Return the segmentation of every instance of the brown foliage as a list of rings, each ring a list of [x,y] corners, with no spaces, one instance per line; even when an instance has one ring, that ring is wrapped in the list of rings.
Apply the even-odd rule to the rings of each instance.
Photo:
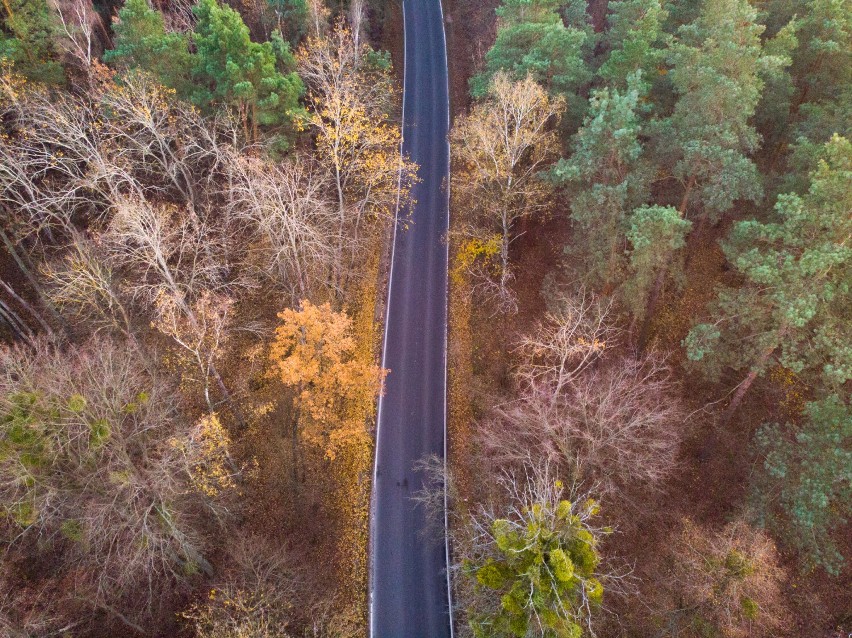
[[[208,543],[202,530],[206,515],[206,494],[194,489],[197,479],[212,468],[222,468],[222,445],[209,446],[209,437],[181,421],[173,389],[147,374],[127,345],[101,339],[63,353],[39,342],[35,350],[0,349],[0,406],[3,454],[0,463],[0,490],[4,513],[3,532],[12,549],[5,557],[5,561],[36,560],[47,548],[53,552],[55,564],[48,578],[68,579],[61,595],[84,599],[101,610],[120,609],[136,623],[146,623],[168,604],[175,586],[199,570],[211,571],[203,553]],[[209,476],[209,480],[225,480],[225,475]]]
[[[674,561],[673,579],[668,586],[677,608],[686,610],[686,623],[697,629],[708,623],[727,638],[759,638],[777,636],[790,620],[781,591],[781,586],[787,575],[779,565],[775,545],[765,534],[742,521],[732,522],[717,532],[686,520],[680,533],[675,539],[672,550]]]

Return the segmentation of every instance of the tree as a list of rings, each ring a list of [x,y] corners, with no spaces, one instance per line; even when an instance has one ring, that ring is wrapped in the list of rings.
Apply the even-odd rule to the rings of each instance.
[[[286,555],[282,555],[280,547],[273,547],[261,537],[239,538],[232,549],[229,563],[225,571],[210,590],[204,601],[195,604],[180,615],[190,623],[199,638],[287,638],[291,635],[287,631],[294,593],[294,577]]]
[[[659,152],[669,154],[668,140],[675,138],[673,175],[684,184],[684,193],[678,209],[683,216],[692,202],[693,192],[698,187],[698,202],[703,209],[700,219],[709,218],[713,223],[739,199],[759,200],[762,196],[759,173],[748,155],[758,148],[759,139],[750,121],[760,97],[762,82],[758,74],[761,54],[760,35],[764,28],[755,22],[755,12],[746,0],[709,0],[703,4],[699,18],[678,30],[678,38],[669,49],[672,82],[678,97],[674,112],[657,133],[658,139],[666,141]]]
[[[521,337],[517,347],[520,359],[516,374],[521,387],[547,386],[552,390],[554,397],[558,397],[566,387],[576,380],[587,367],[599,360],[607,348],[612,348],[617,341],[619,332],[611,315],[612,304],[582,289],[573,294],[563,294],[551,302],[553,310],[545,315],[544,319],[532,333]]]
[[[631,247],[629,251],[630,274],[624,286],[622,294],[628,307],[636,320],[644,321],[639,338],[639,349],[643,349],[647,339],[650,322],[667,279],[673,274],[672,267],[680,264],[675,255],[686,245],[686,237],[692,225],[691,221],[683,219],[678,211],[670,206],[644,206],[634,210],[628,221],[629,229],[626,235]]]
[[[639,138],[641,128],[636,110],[640,99],[640,74],[631,77],[626,92],[604,89],[593,92],[589,105],[589,112],[582,126],[573,138],[571,155],[557,164],[553,172],[557,181],[572,186],[574,191],[571,201],[571,218],[579,232],[566,251],[578,255],[582,262],[583,278],[591,284],[609,289],[618,284],[624,267],[625,235],[625,218],[631,209],[647,200],[650,178],[647,168],[640,158],[643,150]]]
[[[114,49],[104,52],[104,60],[119,67],[139,69],[151,74],[162,84],[178,92],[181,97],[186,98],[190,96],[193,86],[190,75],[192,70],[192,56],[189,50],[189,39],[186,34],[167,32],[162,13],[150,7],[147,0],[127,0],[118,13],[119,20],[114,26]]]
[[[253,143],[259,140],[259,126],[283,127],[288,135],[301,117],[299,101],[304,89],[299,76],[289,69],[279,70],[280,62],[271,42],[257,43],[251,41],[247,27],[238,13],[227,5],[220,4],[219,0],[200,0],[193,10],[197,20],[193,38],[197,50],[194,61],[194,75],[200,86],[194,96],[194,101],[201,106],[217,103],[233,108],[242,122],[244,138]]]
[[[852,286],[852,248],[848,245],[852,230],[852,191],[848,188],[852,175],[852,143],[836,135],[825,147],[823,157],[811,175],[811,187],[805,196],[789,194],[779,196],[773,222],[745,221],[736,224],[723,248],[729,261],[744,280],[741,288],[721,288],[711,308],[713,322],[696,325],[684,341],[689,359],[713,377],[726,367],[748,372],[731,399],[726,419],[730,419],[754,381],[771,366],[778,364],[812,381],[815,387],[840,388],[852,375],[852,356],[848,292]]]
[[[672,545],[673,569],[671,573],[672,603],[671,621],[677,627],[682,623],[692,627],[701,635],[716,635],[728,638],[745,638],[750,637],[769,638],[779,635],[790,621],[781,592],[786,575],[779,565],[775,546],[766,535],[741,521],[736,521],[717,532],[698,525],[687,519]]]
[[[832,537],[832,533],[847,522],[845,515],[852,505],[852,409],[837,394],[806,404],[803,424],[765,424],[757,434],[757,445],[764,458],[761,474],[753,487],[754,498],[760,505],[762,521],[783,539],[801,552],[806,565],[822,567],[832,575],[838,575],[844,559]]]
[[[307,100],[311,110],[309,121],[315,133],[316,149],[320,164],[328,167],[335,190],[338,214],[336,272],[337,286],[343,287],[346,266],[352,266],[352,259],[347,263],[344,258],[347,244],[358,250],[371,219],[395,219],[396,209],[405,211],[416,174],[416,166],[400,155],[401,129],[392,119],[393,97],[396,92],[386,58],[373,52],[365,43],[357,44],[347,24],[341,18],[328,35],[310,36],[298,54],[298,69],[309,88]]]
[[[619,503],[621,509],[631,509],[642,493],[657,490],[676,467],[682,437],[684,412],[676,397],[676,385],[670,368],[658,358],[650,356],[640,360],[626,359],[599,364],[585,372],[558,393],[552,384],[538,383],[521,388],[517,399],[494,409],[482,429],[481,444],[489,457],[500,463],[517,463],[533,451],[536,456],[548,460],[565,476],[584,484],[593,485],[602,500]]]
[[[130,311],[120,293],[114,272],[95,244],[78,233],[65,253],[60,258],[42,265],[42,274],[48,286],[48,296],[55,305],[75,319],[75,323],[93,327],[96,331],[104,327],[115,329],[132,343],[141,348],[134,335]]]
[[[227,192],[234,220],[249,223],[254,240],[249,249],[249,263],[288,291],[293,303],[306,296],[317,286],[328,282],[334,269],[342,265],[334,263],[335,252],[334,237],[336,216],[325,194],[330,184],[327,176],[307,158],[297,155],[286,161],[277,164],[257,158],[236,157],[228,164],[232,172]]]
[[[658,356],[646,356],[638,360],[609,353],[617,351],[617,332],[609,316],[610,306],[587,296],[565,297],[560,306],[535,332],[521,340],[517,350],[520,360],[515,372],[517,392],[513,398],[497,402],[480,425],[478,442],[486,457],[501,467],[522,465],[530,455],[546,460],[565,477],[594,487],[603,500],[617,501],[622,509],[636,500],[636,489],[651,490],[658,488],[675,467],[682,437],[683,410],[677,398],[677,386],[669,366]]]
[[[473,214],[474,221],[480,220],[489,226],[496,225],[501,238],[500,251],[500,273],[497,292],[501,305],[508,307],[513,305],[509,284],[512,277],[509,260],[509,248],[514,238],[514,225],[516,220],[546,210],[552,185],[537,174],[556,158],[558,140],[552,126],[562,113],[565,104],[560,98],[553,99],[529,76],[521,81],[513,82],[506,73],[500,72],[491,81],[487,98],[476,104],[470,114],[459,118],[452,134],[454,154],[459,165],[459,178],[455,190]]]
[[[562,636],[578,638],[591,629],[592,615],[602,602],[604,589],[598,569],[600,559],[598,547],[604,531],[593,527],[591,521],[598,511],[598,504],[590,498],[573,502],[565,498],[563,484],[543,466],[525,467],[525,476],[505,475],[498,481],[506,494],[506,505],[496,507],[482,507],[472,515],[468,523],[473,538],[471,551],[461,564],[462,573],[474,582],[476,597],[473,607],[467,610],[469,624],[475,636],[485,637],[514,636]]]
[[[566,26],[560,13],[563,3],[556,0],[505,0],[497,10],[498,24],[496,41],[486,55],[485,71],[471,79],[471,91],[475,98],[488,96],[495,75],[501,70],[514,80],[520,81],[529,76],[549,91],[570,98],[591,79],[591,73],[584,59],[594,46],[594,35],[582,9],[576,12],[583,16],[583,23]],[[578,3],[569,3],[572,8]]]
[[[282,35],[291,45],[296,46],[306,34],[309,27],[309,9],[308,0],[268,0],[268,4],[273,10],[277,18],[278,28]]]
[[[352,334],[352,321],[346,314],[332,311],[328,302],[318,307],[305,299],[298,310],[288,309],[278,314],[282,322],[276,329],[275,337],[270,347],[270,360],[274,367],[276,375],[284,385],[295,389],[298,413],[292,432],[295,449],[299,436],[304,436],[311,444],[324,446],[327,458],[333,459],[342,448],[352,441],[366,436],[364,421],[353,408],[361,403],[374,401],[381,391],[383,380],[387,372],[371,362],[365,362],[356,357],[356,342]]]
[[[3,0],[2,5],[2,31],[0,31],[0,60],[10,60],[15,66],[16,72],[34,81],[49,84],[64,84],[65,80],[63,68],[57,60],[56,39],[59,33],[56,16],[47,0]]]
[[[149,376],[126,345],[99,338],[79,347],[59,352],[41,341],[35,349],[0,348],[0,489],[6,522],[3,529],[12,551],[33,557],[47,545],[55,551],[55,579],[70,579],[80,597],[102,611],[123,608],[134,628],[154,616],[161,605],[166,604],[173,586],[199,570],[212,571],[203,555],[207,542],[201,531],[206,497],[190,489],[195,466],[204,463],[205,449],[178,415],[174,389]],[[64,610],[73,615],[74,603],[70,600]]]
[[[195,380],[200,383],[209,411],[215,411],[216,404],[210,390],[213,382],[240,424],[245,425],[243,417],[220,373],[216,364],[227,336],[228,314],[232,303],[231,294],[243,283],[235,278],[226,279],[228,240],[227,235],[215,235],[211,227],[203,223],[189,212],[173,206],[154,206],[144,200],[125,199],[114,202],[115,210],[109,226],[103,236],[111,262],[124,270],[123,285],[133,298],[144,303],[144,308],[152,317],[152,325],[170,338],[188,357],[187,364],[201,375]]]
[[[791,144],[790,168],[795,172],[793,182],[797,187],[806,180],[794,178],[800,176],[804,177],[819,155],[822,146],[835,132],[848,138],[852,135],[850,124],[852,120],[852,23],[848,3],[834,0],[816,0],[812,2],[793,2],[792,11],[797,19],[795,23],[799,45],[794,54],[791,72],[795,88],[787,102],[789,129],[784,131],[776,150],[776,155],[782,152],[785,141]]]
[[[609,3],[610,13],[608,17],[609,29],[606,38],[610,48],[609,56],[598,71],[599,75],[606,80],[612,88],[622,91],[628,88],[628,78],[640,70],[643,85],[640,92],[646,94],[650,88],[650,84],[664,62],[665,51],[662,45],[664,35],[662,28],[669,14],[662,6],[660,0],[617,0]]]

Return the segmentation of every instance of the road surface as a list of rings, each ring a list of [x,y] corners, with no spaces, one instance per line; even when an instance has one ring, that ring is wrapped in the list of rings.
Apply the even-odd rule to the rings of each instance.
[[[403,123],[403,152],[419,165],[420,182],[414,188],[415,203],[408,228],[398,225],[396,229],[389,287],[383,365],[390,370],[384,395],[379,402],[371,532],[370,634],[374,638],[441,638],[451,636],[446,544],[441,533],[426,534],[425,512],[409,498],[422,487],[423,475],[413,469],[415,462],[432,453],[444,457],[446,404],[447,246],[444,241],[448,225],[448,196],[444,185],[449,165],[448,125],[449,114],[445,36],[440,0],[403,0],[405,35],[405,69]]]

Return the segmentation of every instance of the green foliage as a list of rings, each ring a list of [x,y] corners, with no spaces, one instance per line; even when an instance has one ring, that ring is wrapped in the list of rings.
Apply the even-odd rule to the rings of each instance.
[[[57,60],[57,52],[55,48],[55,39],[58,35],[55,16],[47,0],[5,0],[0,7],[2,30],[0,30],[0,60],[7,60],[12,62],[17,73],[31,80],[47,84],[63,84],[65,80],[63,68]]]
[[[290,44],[295,46],[307,32],[307,28],[309,17],[308,6],[306,0],[268,0],[268,4],[274,11],[278,21],[278,27],[282,35]]]
[[[161,12],[151,8],[146,0],[127,0],[119,12],[119,22],[114,26],[115,36],[115,48],[104,53],[104,60],[121,68],[138,68],[151,74],[164,85],[175,90],[182,98],[188,98],[192,89],[191,75],[192,65],[192,56],[189,51],[189,37],[183,34],[167,32]]]
[[[631,246],[629,252],[630,274],[623,291],[626,306],[637,319],[644,319],[647,301],[656,280],[667,273],[676,275],[680,273],[672,273],[672,267],[676,262],[674,258],[675,253],[686,245],[685,239],[692,226],[691,222],[682,218],[678,211],[670,206],[644,206],[635,210],[630,216],[627,238]]]
[[[679,97],[672,115],[658,131],[660,152],[667,155],[674,149],[673,174],[686,184],[687,192],[683,205],[688,205],[690,193],[695,193],[706,214],[714,221],[739,199],[759,200],[762,195],[759,173],[748,155],[757,149],[759,140],[751,122],[763,85],[758,73],[762,50],[760,36],[764,28],[755,22],[755,12],[746,0],[707,0],[702,6],[700,17],[678,30],[678,37],[669,50],[669,60],[673,67],[670,76],[674,88]]]
[[[288,44],[278,32],[274,32],[270,42],[256,43],[251,41],[248,28],[236,11],[216,0],[201,0],[193,9],[198,21],[191,37],[196,51],[190,52],[190,36],[166,31],[162,14],[149,6],[147,0],[128,0],[119,13],[120,21],[116,26],[116,48],[105,53],[105,60],[121,67],[142,69],[150,73],[166,86],[175,90],[180,97],[190,100],[205,111],[223,105],[233,109],[240,119],[247,141],[257,141],[260,126],[271,128],[284,135],[283,146],[287,145],[286,138],[293,133],[303,114],[299,101],[304,89],[301,80],[295,72],[295,61]]]
[[[578,505],[562,499],[555,501],[537,502],[523,508],[518,518],[493,520],[490,531],[493,539],[493,553],[480,564],[467,563],[464,570],[488,596],[499,595],[499,603],[491,614],[471,614],[471,625],[474,635],[483,637],[540,635],[550,637],[570,636],[578,638],[582,635],[588,607],[597,607],[602,601],[604,585],[594,576],[600,560],[597,549],[598,539],[587,523],[597,509],[597,504],[590,500]]]
[[[194,62],[194,76],[200,85],[194,96],[194,101],[204,108],[212,103],[223,104],[233,108],[240,115],[247,139],[257,140],[257,126],[283,126],[289,130],[301,115],[299,99],[303,91],[303,85],[296,72],[282,73],[278,66],[292,64],[292,58],[278,59],[272,42],[256,43],[250,40],[248,28],[236,11],[216,0],[200,0],[193,10],[197,18],[197,23],[193,36],[197,51]],[[286,49],[278,43],[279,54]]]
[[[724,366],[738,370],[745,369],[761,374],[775,362],[820,385],[839,387],[852,377],[852,318],[848,301],[852,285],[852,247],[848,244],[852,231],[852,188],[852,143],[836,135],[824,148],[824,154],[812,176],[812,184],[806,196],[790,194],[780,196],[775,208],[776,220],[771,222],[747,221],[737,223],[723,248],[729,261],[743,279],[742,287],[721,289],[712,307],[713,323],[696,326],[685,341],[689,359],[698,362],[706,372],[714,376]]]
[[[561,160],[552,172],[556,181],[574,188],[571,204],[571,217],[578,232],[578,237],[569,250],[579,254],[585,278],[594,285],[606,285],[616,282],[623,267],[624,239],[624,220],[630,210],[647,199],[650,177],[647,166],[639,160],[643,149],[638,139],[641,131],[637,110],[641,95],[640,91],[641,81],[639,72],[630,77],[627,91],[603,89],[593,92],[589,105],[589,113],[573,140],[573,152],[567,160]]]
[[[822,567],[835,576],[845,561],[831,535],[847,522],[845,515],[852,507],[852,409],[835,394],[822,400],[808,403],[805,408],[805,420],[801,427],[788,423],[783,427],[776,424],[764,425],[757,435],[758,448],[764,455],[763,471],[753,490],[756,500],[760,505],[765,523],[783,539],[799,550],[807,565]],[[766,494],[777,494],[777,501],[767,498]]]
[[[647,92],[650,84],[664,61],[662,24],[666,21],[667,13],[662,7],[660,0],[618,0],[610,3],[609,28],[607,39],[611,51],[607,59],[598,71],[600,76],[613,86],[622,89],[627,86],[629,77],[640,70],[645,83],[643,92]]]
[[[519,80],[530,74],[537,82],[551,91],[573,97],[578,89],[590,81],[592,75],[585,60],[594,45],[594,36],[587,23],[574,26],[566,26],[559,11],[563,3],[553,0],[505,0],[497,10],[499,21],[496,41],[485,57],[485,71],[471,79],[471,91],[475,98],[484,96],[487,92],[491,79],[497,71],[504,70],[510,73],[514,79]],[[576,24],[578,11],[572,10],[572,14]]]

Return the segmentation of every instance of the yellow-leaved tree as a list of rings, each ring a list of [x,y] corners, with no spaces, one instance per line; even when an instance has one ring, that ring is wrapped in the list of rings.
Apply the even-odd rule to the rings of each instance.
[[[370,220],[393,217],[397,207],[404,209],[409,200],[411,188],[416,178],[416,165],[400,153],[401,130],[395,116],[397,88],[392,77],[389,58],[374,51],[341,18],[327,35],[309,36],[297,55],[299,73],[308,87],[306,101],[310,109],[309,124],[315,136],[316,154],[320,163],[328,168],[337,198],[336,285],[342,288],[351,260],[371,229]],[[350,261],[344,260],[348,249]]]
[[[352,333],[352,321],[344,312],[334,312],[328,302],[319,306],[303,299],[299,309],[288,309],[278,314],[282,322],[277,328],[270,350],[270,357],[275,375],[287,386],[296,389],[296,413],[292,430],[294,455],[300,438],[325,448],[326,456],[333,460],[342,447],[366,435],[365,422],[366,406],[373,403],[381,391],[386,371],[372,362],[359,359],[356,354],[356,340]]]

